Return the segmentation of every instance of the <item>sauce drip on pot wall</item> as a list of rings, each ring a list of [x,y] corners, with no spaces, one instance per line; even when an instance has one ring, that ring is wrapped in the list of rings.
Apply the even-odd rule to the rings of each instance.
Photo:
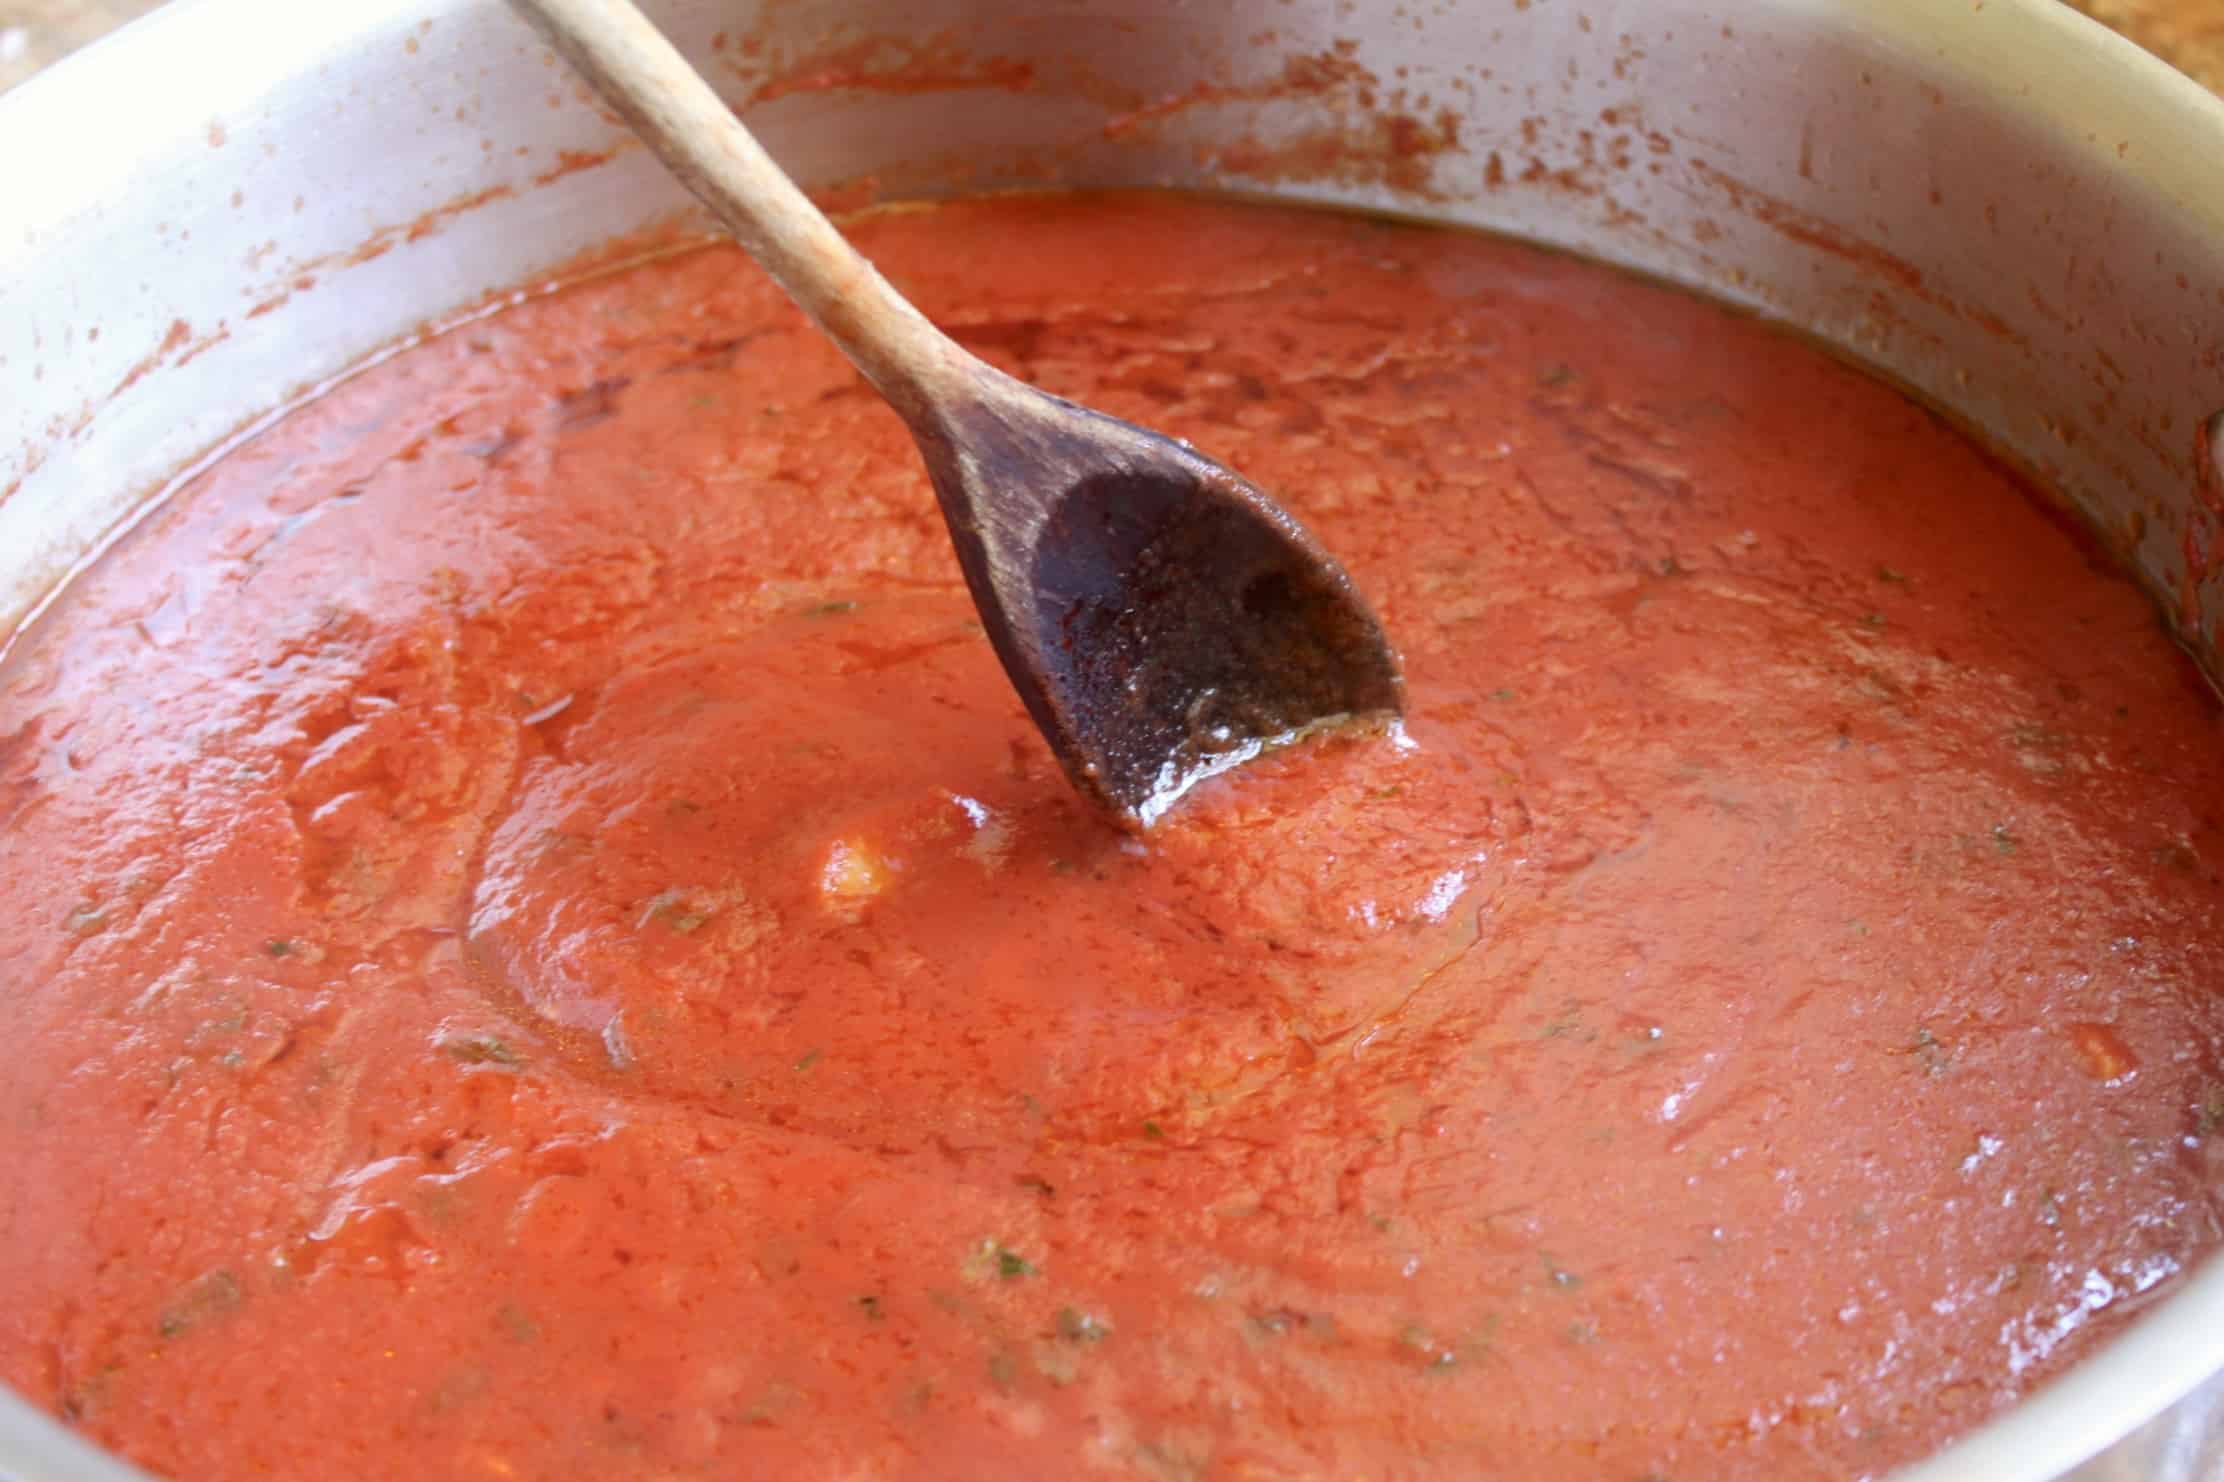
[[[99,1440],[184,1477],[1265,1476],[1780,1477],[1875,1472],[1928,1451],[2057,1371],[2218,1241],[2224,1112],[2224,726],[2147,609],[1992,464],[1898,394],[1717,308],[1524,247],[1361,220],[1151,197],[999,200],[866,221],[859,241],[958,336],[1047,387],[1191,437],[1286,497],[1377,600],[1409,663],[1412,744],[1310,747],[1212,784],[1145,841],[1109,829],[1069,793],[980,639],[924,482],[898,424],[735,253],[699,250],[540,299],[396,355],[222,460],[79,582],[0,670],[0,1374]]]

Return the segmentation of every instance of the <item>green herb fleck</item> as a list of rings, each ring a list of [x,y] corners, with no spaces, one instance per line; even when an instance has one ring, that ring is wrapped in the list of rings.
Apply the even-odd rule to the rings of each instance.
[[[1047,1342],[1036,1345],[1034,1352],[1035,1368],[1055,1386],[1062,1388],[1075,1383],[1081,1375],[1081,1351],[1071,1345]]]
[[[83,1420],[101,1408],[107,1402],[110,1380],[123,1369],[122,1363],[110,1362],[102,1366],[90,1376],[63,1394],[59,1409],[64,1418],[73,1421]]]
[[[794,1386],[783,1381],[776,1380],[764,1386],[752,1404],[740,1412],[740,1418],[745,1424],[760,1425],[773,1423],[776,1418],[793,1410],[800,1397],[800,1391]]]
[[[2198,1116],[2198,1128],[2201,1135],[2205,1136],[2215,1132],[2224,1125],[2224,1083],[2210,1085],[2206,1090]]]
[[[880,1296],[868,1294],[856,1297],[853,1302],[869,1321],[878,1322],[885,1319]]]
[[[709,912],[697,907],[691,899],[691,892],[676,887],[658,893],[647,902],[638,925],[644,926],[653,920],[682,935],[691,934],[702,927],[709,918]]]
[[[1145,1120],[1142,1125],[1142,1133],[1147,1139],[1158,1140],[1163,1139],[1165,1135],[1162,1126],[1154,1120]]]
[[[441,1046],[449,1056],[462,1064],[473,1065],[490,1064],[514,1069],[522,1064],[521,1056],[503,1039],[491,1034],[462,1034],[445,1037]]]
[[[988,1358],[988,1372],[992,1381],[1000,1387],[1009,1387],[1017,1378],[1017,1362],[1009,1350],[998,1350]]]
[[[264,945],[265,953],[274,958],[283,958],[294,955],[299,951],[297,944],[290,940],[282,939],[270,939]]]
[[[539,1326],[531,1319],[520,1305],[512,1301],[505,1301],[498,1308],[495,1315],[496,1323],[503,1333],[515,1342],[525,1343],[536,1342],[540,1334]]]
[[[1547,387],[1558,387],[1569,383],[1576,379],[1579,374],[1572,367],[1564,363],[1556,363],[1547,367],[1538,374],[1538,383]]]
[[[810,618],[822,618],[847,614],[856,611],[859,605],[856,600],[844,599],[821,602],[805,608],[803,615]]]
[[[2017,853],[2018,845],[2016,840],[2005,823],[1997,823],[1992,827],[1991,836],[1995,852],[2004,855]]]
[[[1882,565],[1877,568],[1876,576],[1878,580],[1886,583],[1903,585],[1908,583],[1909,579],[1905,574],[1888,565]]]
[[[1887,626],[1888,621],[1884,614],[1872,611],[1863,615],[1860,620],[1863,626],[1873,631],[1881,630]]]
[[[157,1326],[159,1337],[173,1339],[206,1322],[236,1310],[243,1302],[243,1293],[234,1273],[220,1268],[200,1278],[191,1284],[174,1304],[163,1312]]]
[[[960,1273],[968,1281],[978,1283],[994,1280],[1014,1281],[1037,1274],[1037,1268],[1023,1256],[996,1240],[984,1240],[968,1252],[960,1263]]]
[[[2155,849],[2150,853],[2154,863],[2180,873],[2193,874],[2199,871],[2201,862],[2198,854],[2184,840],[2175,840],[2168,844]]]
[[[1504,702],[1516,699],[1518,693],[1514,688],[1502,686],[1488,692],[1487,698],[1494,701]]]
[[[1403,1329],[1399,1338],[1400,1344],[1423,1359],[1424,1372],[1440,1372],[1453,1368],[1457,1362],[1457,1354],[1453,1348],[1439,1343],[1426,1327],[1414,1322]]]
[[[536,834],[533,843],[537,852],[543,855],[565,857],[592,851],[596,846],[592,838],[559,830],[543,830]]]
[[[1069,1342],[1094,1344],[1102,1341],[1111,1334],[1111,1324],[1098,1316],[1067,1306],[1059,1311],[1056,1318],[1056,1328],[1059,1336]]]
[[[2020,723],[2010,728],[2006,740],[2011,747],[2019,750],[2049,752],[2059,751],[2068,744],[2069,738],[2065,733],[2040,723]]]
[[[1548,1021],[1540,1032],[1539,1037],[1546,1039],[1557,1039],[1581,1037],[1586,1042],[1594,1038],[1594,1034],[1583,1033],[1582,1005],[1577,1001],[1569,1000],[1563,1006],[1559,1015]]]
[[[1945,1075],[1950,1067],[1950,1057],[1946,1049],[1927,1027],[1919,1027],[1911,1047],[1912,1053],[1916,1054],[1926,1073],[1934,1076]]]
[[[1556,1288],[1562,1290],[1575,1290],[1583,1285],[1582,1278],[1574,1272],[1559,1266],[1549,1253],[1540,1251],[1539,1254],[1549,1281]]]
[[[813,1048],[800,1057],[794,1064],[793,1069],[797,1072],[806,1072],[821,1058],[821,1049]]]

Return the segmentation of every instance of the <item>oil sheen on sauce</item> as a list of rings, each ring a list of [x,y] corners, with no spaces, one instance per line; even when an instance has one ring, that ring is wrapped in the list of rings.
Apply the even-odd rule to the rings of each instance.
[[[2142,598],[1925,410],[1802,345],[1706,304],[1522,246],[1378,222],[1149,196],[1006,199],[865,220],[859,242],[964,342],[1047,387],[1190,438],[1278,493],[1349,566],[1405,653],[1408,741],[1309,745],[1208,784],[1145,838],[1110,828],[1073,797],[994,664],[901,426],[735,252],[701,249],[536,299],[383,361],[219,461],[80,579],[0,669],[0,1375],[86,1434],[163,1473],[199,1478],[1783,1478],[1875,1474],[1932,1450],[2061,1370],[2218,1243],[2224,1189],[2224,724]]]

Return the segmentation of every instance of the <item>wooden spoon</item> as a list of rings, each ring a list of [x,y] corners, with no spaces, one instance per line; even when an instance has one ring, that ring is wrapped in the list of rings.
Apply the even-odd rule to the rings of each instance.
[[[1286,512],[1250,483],[1181,443],[1029,387],[962,350],[889,286],[779,168],[709,86],[630,0],[513,0],[514,5],[618,111],[846,355],[906,422],[924,459],[982,622],[1018,693],[1077,788],[1146,826],[1195,781],[1326,725],[1395,719],[1403,706],[1400,667],[1379,625],[1342,570]]]

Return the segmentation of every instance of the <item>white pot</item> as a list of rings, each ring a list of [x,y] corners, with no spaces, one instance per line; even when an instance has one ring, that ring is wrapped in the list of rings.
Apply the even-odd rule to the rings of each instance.
[[[1799,326],[1945,407],[2067,496],[2157,596],[2214,675],[2224,623],[2224,436],[2200,440],[2224,404],[2224,104],[2054,0],[1405,0],[813,0],[667,0],[651,7],[805,182],[864,181],[885,197],[1037,182],[1172,184],[1384,209],[1528,236],[1688,285]],[[0,99],[0,633],[9,629],[182,468],[368,355],[544,274],[613,238],[692,212],[680,190],[595,107],[497,0],[173,0],[171,6]],[[2223,1471],[2224,1371],[2224,1262],[2212,1260],[2085,1363],[1907,1479],[2207,1478]],[[0,1391],[0,1477],[35,1482],[135,1476]],[[1366,69],[1380,86],[1275,87],[1291,58],[1327,54]]]

